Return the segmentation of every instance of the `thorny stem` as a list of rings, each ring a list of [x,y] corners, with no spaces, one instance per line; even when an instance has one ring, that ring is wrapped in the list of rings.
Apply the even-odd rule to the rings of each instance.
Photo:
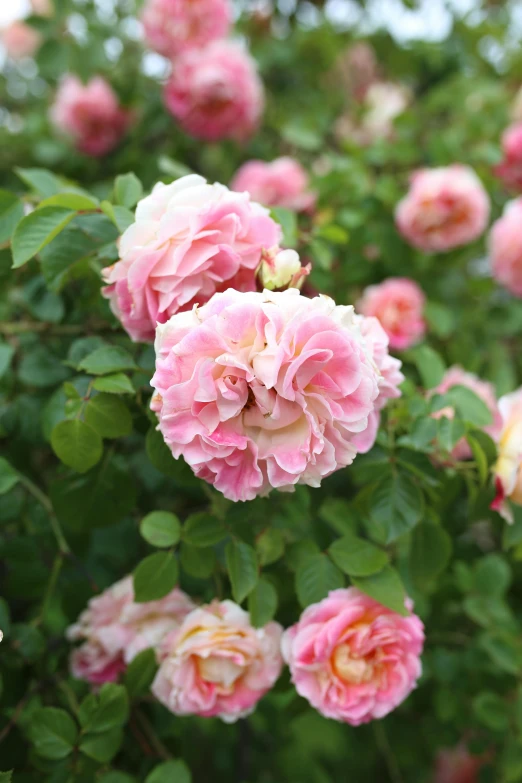
[[[385,761],[390,780],[394,783],[405,783],[389,742],[385,729],[381,721],[374,721],[373,727],[377,745]]]
[[[138,709],[135,710],[135,715],[141,724],[141,727],[148,740],[153,747],[159,757],[166,761],[170,760],[174,757],[172,755],[157,736],[153,727],[145,713]]]
[[[39,503],[45,508],[49,515],[50,523],[60,551],[64,555],[70,555],[71,551],[66,540],[51,502],[47,495],[33,482],[29,478],[23,474],[18,474],[20,481]]]

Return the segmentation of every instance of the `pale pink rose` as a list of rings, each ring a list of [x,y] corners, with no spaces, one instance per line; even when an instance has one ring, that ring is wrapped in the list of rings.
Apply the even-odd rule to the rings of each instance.
[[[490,261],[493,277],[513,294],[518,297],[522,297],[522,197],[508,203],[505,208],[503,214],[492,226],[489,239],[489,249]]]
[[[503,180],[504,184],[509,188],[518,191],[522,190],[522,121],[507,128],[502,137],[503,160],[494,169],[496,175]]]
[[[88,607],[80,616],[77,622],[68,628],[66,633],[68,640],[84,642],[71,653],[70,667],[74,677],[96,684],[115,681],[139,652],[150,647],[157,648],[166,634],[177,628],[187,614],[196,606],[187,595],[177,588],[160,600],[143,603],[134,603],[133,578],[129,575],[89,601]]]
[[[232,21],[232,8],[228,0],[171,0],[146,0],[142,17],[146,42],[154,50],[171,59],[188,50],[200,48],[215,40],[227,37]]]
[[[299,694],[324,716],[356,726],[385,716],[403,702],[414,688],[421,673],[421,656],[424,640],[423,623],[412,611],[413,602],[406,598],[406,606],[410,614],[404,617],[386,608],[353,587],[333,591],[323,600],[306,608],[297,623],[284,632],[282,644],[283,657],[290,667],[293,682]]]
[[[174,316],[168,323],[158,326],[156,338],[156,372],[151,382],[155,390],[150,407],[158,414],[160,430],[175,458],[182,456],[198,476],[212,484],[230,500],[249,500],[274,488],[291,491],[297,483],[318,487],[322,478],[351,463],[356,455],[354,436],[367,428],[379,394],[380,374],[350,306],[338,306],[326,295],[308,299],[293,288],[282,292],[242,293],[232,290],[214,296],[205,306]]]
[[[380,284],[367,287],[356,306],[363,315],[376,317],[387,334],[391,348],[399,350],[407,349],[422,339],[426,331],[426,326],[423,315],[425,304],[425,297],[423,292],[416,282],[409,278],[387,278]]]
[[[394,120],[404,112],[412,100],[412,95],[410,90],[402,85],[391,82],[374,82],[367,90],[364,101],[366,110],[362,120],[360,130],[367,144],[378,139],[392,137]]]
[[[490,208],[489,196],[471,167],[459,164],[454,164],[447,167],[443,167],[419,170],[412,175],[410,190],[397,206],[395,216],[398,229],[413,246],[428,252],[444,252],[456,247],[470,243],[482,234],[488,223]]]
[[[152,686],[152,693],[175,715],[198,715],[202,717],[219,717],[228,724],[252,713],[258,701],[274,684],[280,675],[282,667],[280,644],[282,629],[278,623],[272,622],[257,630],[251,625],[248,613],[230,600],[216,601],[190,612],[179,628],[165,638],[161,646],[163,660]]]
[[[200,50],[190,50],[184,53],[175,61],[173,73],[165,88],[164,96],[167,108],[179,122],[182,128],[189,134],[208,141],[230,138],[241,141],[249,137],[257,127],[264,107],[264,95],[263,86],[258,74],[255,62],[241,46],[231,41],[216,41]]]
[[[502,419],[493,385],[458,366],[453,366],[446,371],[439,385],[430,391],[430,395],[437,394],[445,395],[453,386],[462,386],[466,387],[476,394],[487,406],[492,416],[492,423],[482,428],[492,439],[497,440],[502,428]],[[464,437],[455,446],[452,451],[452,457],[456,460],[463,460],[470,459],[472,455],[471,448]],[[432,414],[434,418],[444,417],[454,419],[455,411],[450,405]]]
[[[158,182],[150,195],[138,203],[134,222],[124,233],[119,243],[120,261],[103,270],[104,281],[109,284],[103,289],[104,296],[110,299],[111,308],[134,341],[153,341],[157,323],[163,323],[177,312],[205,302],[216,292],[231,286],[239,290],[256,290],[256,270],[260,262],[263,248],[278,245],[282,235],[280,227],[269,215],[268,210],[249,200],[248,194],[237,194],[218,184],[210,185],[199,175],[187,175],[168,185]]]
[[[356,435],[353,440],[358,452],[367,453],[374,445],[377,435],[381,417],[380,411],[384,408],[389,399],[401,397],[400,385],[404,380],[404,376],[401,371],[402,362],[389,354],[388,348],[389,342],[388,337],[377,318],[372,317],[356,316],[356,321],[359,325],[363,336],[373,359],[380,373],[379,384],[379,393],[375,403],[375,409],[369,416],[367,429]]]
[[[509,522],[513,522],[513,515],[507,499],[518,505],[522,505],[522,386],[516,391],[502,397],[499,401],[499,407],[502,418],[502,428],[498,441],[498,457],[493,469],[496,480],[497,495],[491,507],[504,516]]]
[[[35,29],[21,20],[18,20],[13,22],[8,26],[0,31],[0,39],[6,51],[8,56],[14,60],[18,60],[27,57],[31,57],[38,48],[41,42],[41,34]]]
[[[50,113],[52,121],[58,130],[70,137],[78,150],[89,156],[100,157],[111,151],[120,141],[132,120],[132,114],[120,107],[117,97],[108,83],[101,77],[94,77],[85,85],[75,76],[67,75],[59,87]]]
[[[485,762],[485,756],[472,756],[465,745],[462,743],[453,748],[440,750],[437,755],[435,773],[432,783],[478,783],[478,774]]]
[[[269,163],[259,160],[252,160],[242,165],[233,178],[231,185],[231,189],[238,192],[248,191],[253,199],[269,207],[281,207],[297,211],[303,211],[311,209],[315,205],[316,194],[309,190],[309,176],[299,162],[290,157],[280,157]]]

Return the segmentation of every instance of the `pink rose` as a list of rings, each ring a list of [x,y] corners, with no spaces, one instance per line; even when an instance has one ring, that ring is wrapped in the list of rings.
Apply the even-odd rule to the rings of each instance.
[[[478,774],[485,762],[485,756],[471,756],[465,744],[462,743],[451,749],[443,749],[437,753],[435,775],[432,783],[478,783]]]
[[[252,160],[242,165],[232,180],[231,189],[238,192],[248,191],[252,198],[266,206],[273,207],[282,207],[297,211],[303,211],[311,209],[315,205],[316,195],[309,190],[309,180],[308,175],[299,162],[289,157],[280,157],[269,163],[259,160]]]
[[[405,278],[389,278],[379,284],[367,287],[356,306],[363,315],[376,317],[387,334],[391,348],[399,350],[407,349],[422,339],[426,330],[426,326],[423,316],[425,297],[422,290],[415,281]]]
[[[228,0],[171,0],[146,0],[142,16],[146,41],[152,49],[171,59],[190,49],[200,48],[213,41],[227,36],[232,22],[232,9]]]
[[[458,163],[451,166],[419,170],[412,175],[410,191],[397,205],[395,216],[398,229],[413,246],[427,252],[443,252],[459,246],[467,244],[476,239],[483,233],[488,223],[490,208],[489,197],[478,177],[470,167]]]
[[[255,63],[242,47],[230,41],[216,41],[201,50],[191,50],[182,54],[175,62],[173,74],[166,86],[164,95],[167,108],[179,122],[182,128],[189,134],[208,141],[215,141],[226,138],[243,140],[250,136],[258,125],[264,106],[263,86],[258,75]]]
[[[39,47],[41,42],[41,35],[37,30],[20,20],[12,22],[9,26],[0,31],[0,39],[6,51],[8,56],[14,60],[18,60],[27,57],[31,57]]]
[[[490,233],[489,242],[490,262],[494,278],[517,297],[522,297],[522,233],[520,229],[522,222],[522,197],[508,203],[505,208],[503,214],[493,225]]]
[[[76,148],[85,154],[94,157],[101,157],[111,151],[119,142],[125,133],[132,119],[132,114],[120,107],[117,97],[108,83],[101,77],[94,77],[84,86],[76,76],[68,75],[63,80],[58,89],[51,111],[51,118],[57,129],[71,138]]]
[[[150,384],[156,389],[150,405],[159,417],[159,429],[176,459],[182,455],[197,475],[213,485],[231,500],[249,500],[274,488],[291,491],[296,483],[319,486],[322,478],[351,463],[356,455],[354,436],[367,428],[379,394],[380,375],[350,307],[336,306],[334,301],[324,295],[309,300],[293,288],[282,292],[242,293],[232,290],[214,296],[205,306],[177,315],[158,327],[156,338],[156,372]]]
[[[476,394],[487,406],[492,416],[492,423],[482,429],[495,440],[498,436],[502,427],[502,418],[497,401],[494,388],[491,383],[482,380],[475,375],[467,372],[458,366],[453,366],[447,370],[439,385],[431,391],[429,395],[438,394],[446,394],[453,386],[462,386],[466,387]],[[451,456],[456,460],[463,460],[470,459],[472,455],[471,448],[464,437],[455,445]],[[432,414],[437,419],[443,417],[453,419],[456,411],[451,407],[446,407]]]
[[[324,716],[356,726],[385,716],[403,702],[414,688],[421,673],[421,655],[424,641],[423,624],[414,613],[404,617],[386,608],[355,588],[332,590],[327,598],[306,608],[298,622],[284,633],[282,644],[283,655],[290,668],[293,682],[299,694]],[[411,611],[413,604],[408,598],[405,605]]]
[[[111,308],[134,341],[153,341],[157,322],[163,323],[177,312],[205,302],[216,292],[231,286],[239,290],[256,290],[255,276],[263,248],[277,245],[281,238],[281,229],[270,217],[267,210],[249,200],[248,194],[237,194],[218,184],[210,185],[200,176],[188,175],[169,185],[158,183],[150,195],[138,203],[134,222],[122,235],[119,247],[121,260],[102,271],[107,284],[102,293],[111,301]]]
[[[496,480],[497,495],[492,505],[493,509],[499,511],[509,522],[513,522],[513,515],[510,507],[507,502],[508,499],[518,505],[522,505],[522,386],[516,391],[502,397],[499,401],[499,407],[502,418],[502,428],[498,440],[498,458],[493,470]]]
[[[66,633],[68,640],[84,642],[71,653],[70,667],[74,677],[96,684],[115,681],[139,652],[150,647],[156,648],[165,635],[177,627],[195,605],[187,595],[176,588],[161,600],[142,603],[134,602],[132,577],[128,576],[89,601],[88,607],[80,616],[77,622],[68,628]]]
[[[272,622],[260,629],[252,627],[248,613],[231,601],[225,599],[196,609],[187,616],[179,628],[168,635],[162,644],[163,659],[152,686],[152,693],[175,715],[198,715],[202,717],[219,717],[228,724],[252,713],[258,701],[274,684],[280,675],[282,667],[280,644],[282,629],[278,623]]]
[[[502,147],[504,156],[502,162],[495,167],[495,174],[502,179],[504,183],[508,188],[519,191],[522,190],[522,121],[507,128],[502,137]]]

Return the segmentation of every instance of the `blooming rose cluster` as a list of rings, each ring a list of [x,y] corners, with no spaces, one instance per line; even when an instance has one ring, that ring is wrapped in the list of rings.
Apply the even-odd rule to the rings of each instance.
[[[456,247],[467,244],[478,238],[484,231],[487,225],[490,209],[489,197],[481,182],[470,167],[458,163],[451,166],[419,170],[412,175],[409,193],[398,203],[395,216],[398,229],[413,246],[426,252],[444,252]]]
[[[179,179],[170,185],[157,184],[150,195],[138,203],[134,222],[124,233],[119,242],[120,260],[102,273],[107,284],[103,292],[110,301],[113,310],[134,341],[153,341],[157,323],[163,323],[177,312],[205,302],[217,291],[221,291],[230,286],[240,291],[253,291],[256,287],[256,270],[261,261],[262,249],[279,245],[282,230],[272,219],[266,209],[251,201],[247,193],[233,193],[220,184],[209,185],[201,176],[190,175]]]
[[[297,211],[305,211],[311,209],[315,202],[315,194],[309,190],[309,179],[306,172],[298,161],[289,157],[280,157],[269,163],[258,160],[251,160],[241,166],[232,180],[231,189],[238,192],[247,191],[253,199],[269,207],[281,207]]]
[[[504,183],[509,189],[517,191],[522,190],[522,122],[519,122],[507,128],[502,137],[502,142],[503,160],[495,168],[495,173]]]
[[[76,76],[68,75],[63,80],[56,93],[55,100],[50,112],[52,121],[58,130],[70,137],[77,149],[87,155],[94,157],[104,156],[116,147],[127,130],[132,119],[132,113],[120,107],[117,97],[108,83],[101,77],[94,77],[85,86]]]
[[[297,483],[318,486],[323,478],[352,462],[357,453],[357,441],[368,428],[375,429],[370,420],[385,398],[397,394],[385,386],[397,382],[396,365],[385,379],[376,363],[385,364],[386,343],[381,334],[365,338],[360,320],[350,306],[338,306],[328,297],[305,298],[295,288],[283,292],[241,293],[231,289],[215,295],[206,305],[176,315],[158,328],[156,338],[156,371],[150,383],[155,390],[150,407],[158,414],[160,432],[176,459],[182,455],[197,476],[216,486],[229,500],[250,500],[275,488],[291,491]]]
[[[498,441],[498,459],[493,469],[496,480],[497,495],[491,507],[498,511],[509,521],[513,521],[513,515],[510,507],[507,502],[508,499],[518,505],[522,505],[522,387],[512,393],[504,396],[499,401],[499,407],[502,418],[502,427]]]
[[[503,214],[492,226],[489,239],[490,261],[493,277],[502,285],[517,297],[522,297],[522,232],[520,228],[522,224],[522,197],[507,203]]]
[[[409,348],[423,338],[426,330],[426,326],[423,315],[425,304],[425,297],[423,292],[416,282],[407,278],[389,278],[379,284],[367,287],[364,291],[362,297],[356,305],[359,312],[366,316],[377,318],[389,339],[391,349],[403,350]]]

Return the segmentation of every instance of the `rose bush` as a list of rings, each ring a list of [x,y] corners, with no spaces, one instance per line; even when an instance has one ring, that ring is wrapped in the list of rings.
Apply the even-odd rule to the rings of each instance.
[[[449,3],[444,30],[428,22],[426,3],[394,3],[379,29],[373,3],[233,4],[223,0],[31,0],[24,20],[1,12],[0,215],[0,783],[215,783],[324,783],[347,780],[394,783],[516,783],[522,779],[522,402],[522,257],[520,189],[521,54],[517,4],[477,0],[469,17]],[[426,40],[405,37],[424,23]]]

